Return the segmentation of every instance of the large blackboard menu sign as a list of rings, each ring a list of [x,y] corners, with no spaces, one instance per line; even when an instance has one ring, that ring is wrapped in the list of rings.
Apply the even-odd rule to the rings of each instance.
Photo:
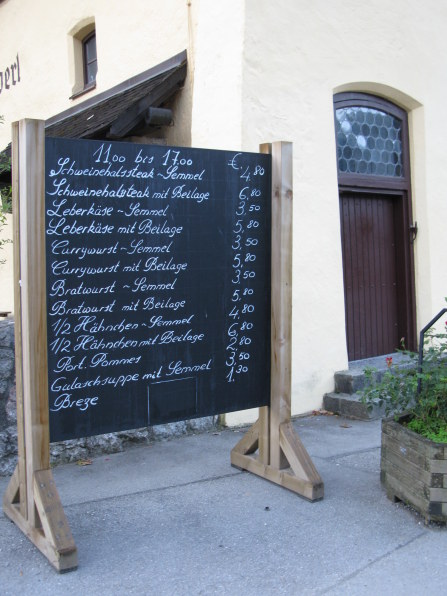
[[[270,235],[271,159],[269,155],[111,142],[46,138],[45,190],[49,400],[51,441],[55,441],[140,427],[269,404],[270,326]]]

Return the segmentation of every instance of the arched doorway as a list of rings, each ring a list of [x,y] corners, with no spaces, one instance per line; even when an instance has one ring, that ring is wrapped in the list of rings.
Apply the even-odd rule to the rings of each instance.
[[[410,167],[408,144],[408,125],[406,112],[397,106],[379,97],[357,93],[341,93],[334,97],[340,213],[348,355],[350,361],[391,353],[404,345],[408,349],[416,349],[414,273],[413,262],[413,234],[411,206]]]

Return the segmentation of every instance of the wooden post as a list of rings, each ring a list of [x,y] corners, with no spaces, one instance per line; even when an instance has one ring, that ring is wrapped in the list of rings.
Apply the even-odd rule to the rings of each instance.
[[[270,406],[261,408],[258,420],[234,448],[231,453],[231,462],[234,467],[247,470],[285,487],[312,501],[323,498],[324,485],[311,459],[293,428],[291,421],[291,349],[292,305],[292,209],[293,195],[292,172],[292,143],[277,142],[260,146],[261,153],[272,153],[272,214],[271,335],[271,397]]]
[[[45,242],[45,209],[44,170],[45,158],[44,135],[44,121],[23,120],[13,124],[13,205],[14,237],[15,336],[17,393],[18,463],[3,499],[3,510],[42,552],[59,572],[71,570],[77,567],[77,552],[50,469],[49,452],[49,428],[47,350]]]

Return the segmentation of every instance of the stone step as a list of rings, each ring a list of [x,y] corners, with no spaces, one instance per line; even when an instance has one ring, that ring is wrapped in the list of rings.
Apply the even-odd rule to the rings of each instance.
[[[392,358],[393,365],[397,365],[401,368],[408,368],[416,365],[416,361],[405,354],[397,353],[355,361],[349,363],[349,369],[336,372],[334,376],[335,382],[335,391],[341,393],[354,394],[364,389],[367,380],[365,374],[365,369],[369,368],[374,369],[373,376],[376,380],[380,381],[383,376],[388,369],[387,358]]]
[[[371,420],[381,418],[385,416],[385,409],[375,404],[371,410],[368,409],[367,405],[362,403],[360,395],[356,394],[352,394],[331,392],[324,395],[323,399],[324,409],[330,412],[338,414],[347,418],[352,418],[362,420]]]
[[[367,405],[361,402],[361,393],[367,384],[368,380],[364,370],[368,368],[373,369],[373,378],[380,381],[385,373],[388,369],[387,359],[392,358],[393,365],[397,365],[401,368],[409,368],[417,365],[416,360],[404,354],[397,353],[376,357],[348,363],[350,367],[346,370],[336,372],[334,376],[335,384],[335,391],[332,393],[328,393],[323,397],[324,408],[329,411],[348,417],[366,420],[380,418],[385,416],[385,408],[375,405],[372,409],[368,409]]]

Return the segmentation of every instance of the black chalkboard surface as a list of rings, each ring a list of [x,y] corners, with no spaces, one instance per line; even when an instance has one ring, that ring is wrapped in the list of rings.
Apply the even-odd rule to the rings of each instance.
[[[270,386],[270,299],[271,159],[269,155],[112,142],[46,138],[45,181],[49,404],[51,442],[267,405]]]

